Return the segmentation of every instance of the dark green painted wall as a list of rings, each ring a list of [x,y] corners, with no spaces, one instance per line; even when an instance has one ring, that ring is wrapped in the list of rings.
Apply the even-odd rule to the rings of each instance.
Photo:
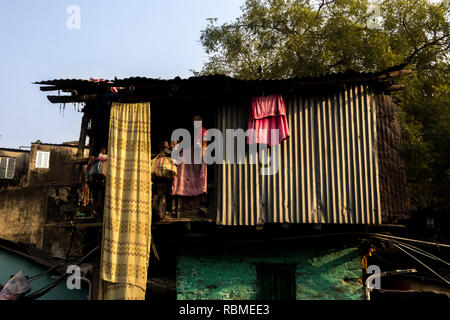
[[[256,299],[256,268],[255,263],[296,263],[296,298],[300,300],[348,300],[354,300],[363,299],[361,258],[357,248],[334,249],[292,248],[288,249],[271,249],[248,252],[243,251],[223,254],[215,254],[191,251],[180,254],[177,258],[177,298],[181,300],[188,299],[228,299],[232,300],[247,299]]]

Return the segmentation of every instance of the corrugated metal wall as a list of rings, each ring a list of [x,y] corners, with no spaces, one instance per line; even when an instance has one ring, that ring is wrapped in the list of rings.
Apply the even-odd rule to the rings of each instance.
[[[348,85],[323,97],[298,95],[283,96],[286,104],[287,119],[291,134],[290,138],[282,142],[279,149],[279,170],[277,174],[264,176],[260,174],[262,163],[252,164],[251,157],[247,152],[244,164],[227,164],[224,159],[223,164],[217,166],[217,223],[223,225],[256,225],[266,223],[320,223],[343,224],[381,224],[376,132],[376,107],[368,85]],[[247,129],[250,106],[248,103],[232,103],[222,106],[217,115],[217,127],[224,133],[224,149],[227,144],[225,129]]]
[[[375,99],[377,107],[377,126],[379,175],[381,206],[381,214],[384,223],[397,223],[397,220],[409,219],[409,208],[406,177],[405,170],[405,165],[401,155],[401,130],[398,110],[399,106],[392,101],[392,97],[382,94],[378,94]]]

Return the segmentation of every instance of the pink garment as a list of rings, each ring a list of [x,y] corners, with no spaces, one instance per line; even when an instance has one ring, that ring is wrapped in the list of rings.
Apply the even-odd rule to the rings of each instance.
[[[171,195],[190,196],[195,196],[203,194],[207,192],[207,167],[206,163],[202,162],[202,164],[194,164],[194,152],[195,151],[191,150],[191,155],[192,157],[191,164],[180,163],[177,167],[177,175],[174,177],[172,186]],[[180,156],[182,156],[182,152],[180,152]]]
[[[247,139],[247,144],[253,144],[257,143],[261,144],[274,145],[279,144],[290,136],[289,128],[287,123],[285,105],[282,96],[278,94],[279,95],[273,95],[262,97],[252,98],[252,109],[250,113],[248,129],[254,129],[249,131],[249,135]],[[278,130],[278,140],[272,133],[272,129]]]
[[[207,129],[202,127],[201,130],[198,131],[194,138],[194,144],[200,147],[202,146],[204,140],[207,136],[206,131],[207,133]]]

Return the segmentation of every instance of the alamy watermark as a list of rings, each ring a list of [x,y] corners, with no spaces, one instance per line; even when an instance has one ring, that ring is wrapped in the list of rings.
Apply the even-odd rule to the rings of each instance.
[[[370,3],[369,3],[367,8],[367,12],[366,12],[369,16],[366,22],[367,27],[372,30],[381,29],[382,29],[382,24],[381,11],[379,5],[376,3],[372,2]]]
[[[79,6],[77,5],[72,5],[74,4],[67,6],[66,13],[70,15],[69,16],[66,21],[66,25],[69,30],[74,30],[74,29],[78,30],[81,29],[81,10]]]
[[[89,300],[91,299],[91,292],[92,284],[90,280],[83,276],[82,275],[81,269],[79,266],[75,265],[69,265],[66,271],[69,275],[66,281],[66,285],[69,290],[81,290],[81,282],[82,280],[88,283],[89,287],[88,301]]]
[[[375,265],[371,265],[367,267],[367,274],[371,274],[373,276],[372,277],[369,282],[368,280],[367,287],[370,289],[381,289],[381,270],[379,266]]]
[[[258,130],[250,129],[246,131],[242,129],[226,129],[225,136],[225,140],[223,133],[218,129],[209,129],[203,134],[202,121],[194,121],[194,146],[191,145],[191,135],[189,131],[181,128],[174,130],[171,136],[171,141],[179,142],[172,150],[171,156],[175,163],[193,164],[200,164],[204,163],[209,165],[214,164],[245,164],[247,159],[249,164],[256,164],[261,163],[261,175],[274,175],[278,173],[279,167],[279,129],[262,129]],[[268,144],[258,143],[254,143],[260,136],[271,141],[264,141],[271,144],[270,151],[269,150]],[[206,148],[203,147],[203,141],[210,142]],[[246,145],[248,145],[248,155],[246,152]]]

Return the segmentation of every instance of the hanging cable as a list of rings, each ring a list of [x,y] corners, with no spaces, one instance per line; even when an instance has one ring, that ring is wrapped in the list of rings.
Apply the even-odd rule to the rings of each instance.
[[[373,251],[373,256],[380,260],[380,261],[393,266],[397,266],[398,267],[403,265],[396,263],[389,261],[388,261],[384,259],[374,252]]]
[[[429,242],[425,241],[399,237],[388,235],[376,233],[368,233],[368,235],[386,237],[384,238],[389,238],[398,240],[402,240],[406,241],[420,243],[435,246],[441,247],[450,248],[450,246],[449,244],[445,244]]]
[[[374,237],[382,240],[387,241],[394,243],[398,243],[397,244],[402,246],[403,247],[427,257],[431,259],[439,261],[449,266],[450,266],[450,263],[426,251],[422,249],[406,243],[399,241],[385,238],[377,236]]]
[[[46,274],[50,273],[50,272],[55,270],[62,266],[64,263],[68,262],[70,257],[66,257],[60,261],[52,267],[45,271],[39,274],[35,275],[31,277],[28,277],[28,281],[30,282],[35,280],[41,277]],[[80,247],[73,252],[72,251],[72,255],[77,253],[81,250],[87,246],[97,243],[98,242],[97,240],[86,244]]]
[[[401,247],[396,244],[397,243],[392,243],[393,245],[411,257],[429,270],[437,276],[442,280],[449,285],[450,285],[450,281],[449,281],[440,275],[435,271],[420,260],[410,253]]]
[[[413,255],[404,249],[400,246],[399,245],[399,241],[397,241],[390,239],[383,238],[379,236],[375,236],[375,238],[377,238],[383,241],[389,242],[390,243],[417,261],[437,276],[447,284],[450,285],[450,282],[424,263]],[[443,260],[442,260],[442,261],[446,262]]]
[[[410,246],[412,247],[410,247],[407,243],[391,239],[381,237],[377,236],[374,236],[376,239],[390,243],[396,243],[402,246],[406,247],[411,250],[422,254],[423,255],[427,256],[429,258],[433,258],[427,253],[422,253],[415,250],[417,247]],[[413,248],[415,249],[412,249]]]
[[[67,262],[70,261],[66,258],[60,261],[52,267],[41,273],[33,276],[32,277],[28,277],[28,281],[30,282],[34,281],[43,276],[61,267]]]
[[[392,241],[405,248],[411,249],[410,250],[425,256],[431,259],[439,261],[449,266],[450,266],[450,263],[428,252],[419,248],[408,244],[402,243],[398,241]]]
[[[45,295],[46,294],[55,287],[67,277],[69,275],[66,273],[64,273],[55,280],[46,286],[24,297],[24,300],[34,300],[39,298]],[[76,265],[80,264],[83,261],[94,252],[100,248],[100,246],[97,246],[87,254],[78,260],[75,264]]]
[[[68,273],[64,273],[55,280],[46,286],[29,295],[24,297],[24,299],[29,300],[34,300],[44,295],[49,292],[49,291],[55,287],[67,277]],[[90,251],[90,252],[80,259],[78,261],[76,264],[77,265],[79,264],[86,258],[98,249],[101,247],[97,245],[97,247]]]

